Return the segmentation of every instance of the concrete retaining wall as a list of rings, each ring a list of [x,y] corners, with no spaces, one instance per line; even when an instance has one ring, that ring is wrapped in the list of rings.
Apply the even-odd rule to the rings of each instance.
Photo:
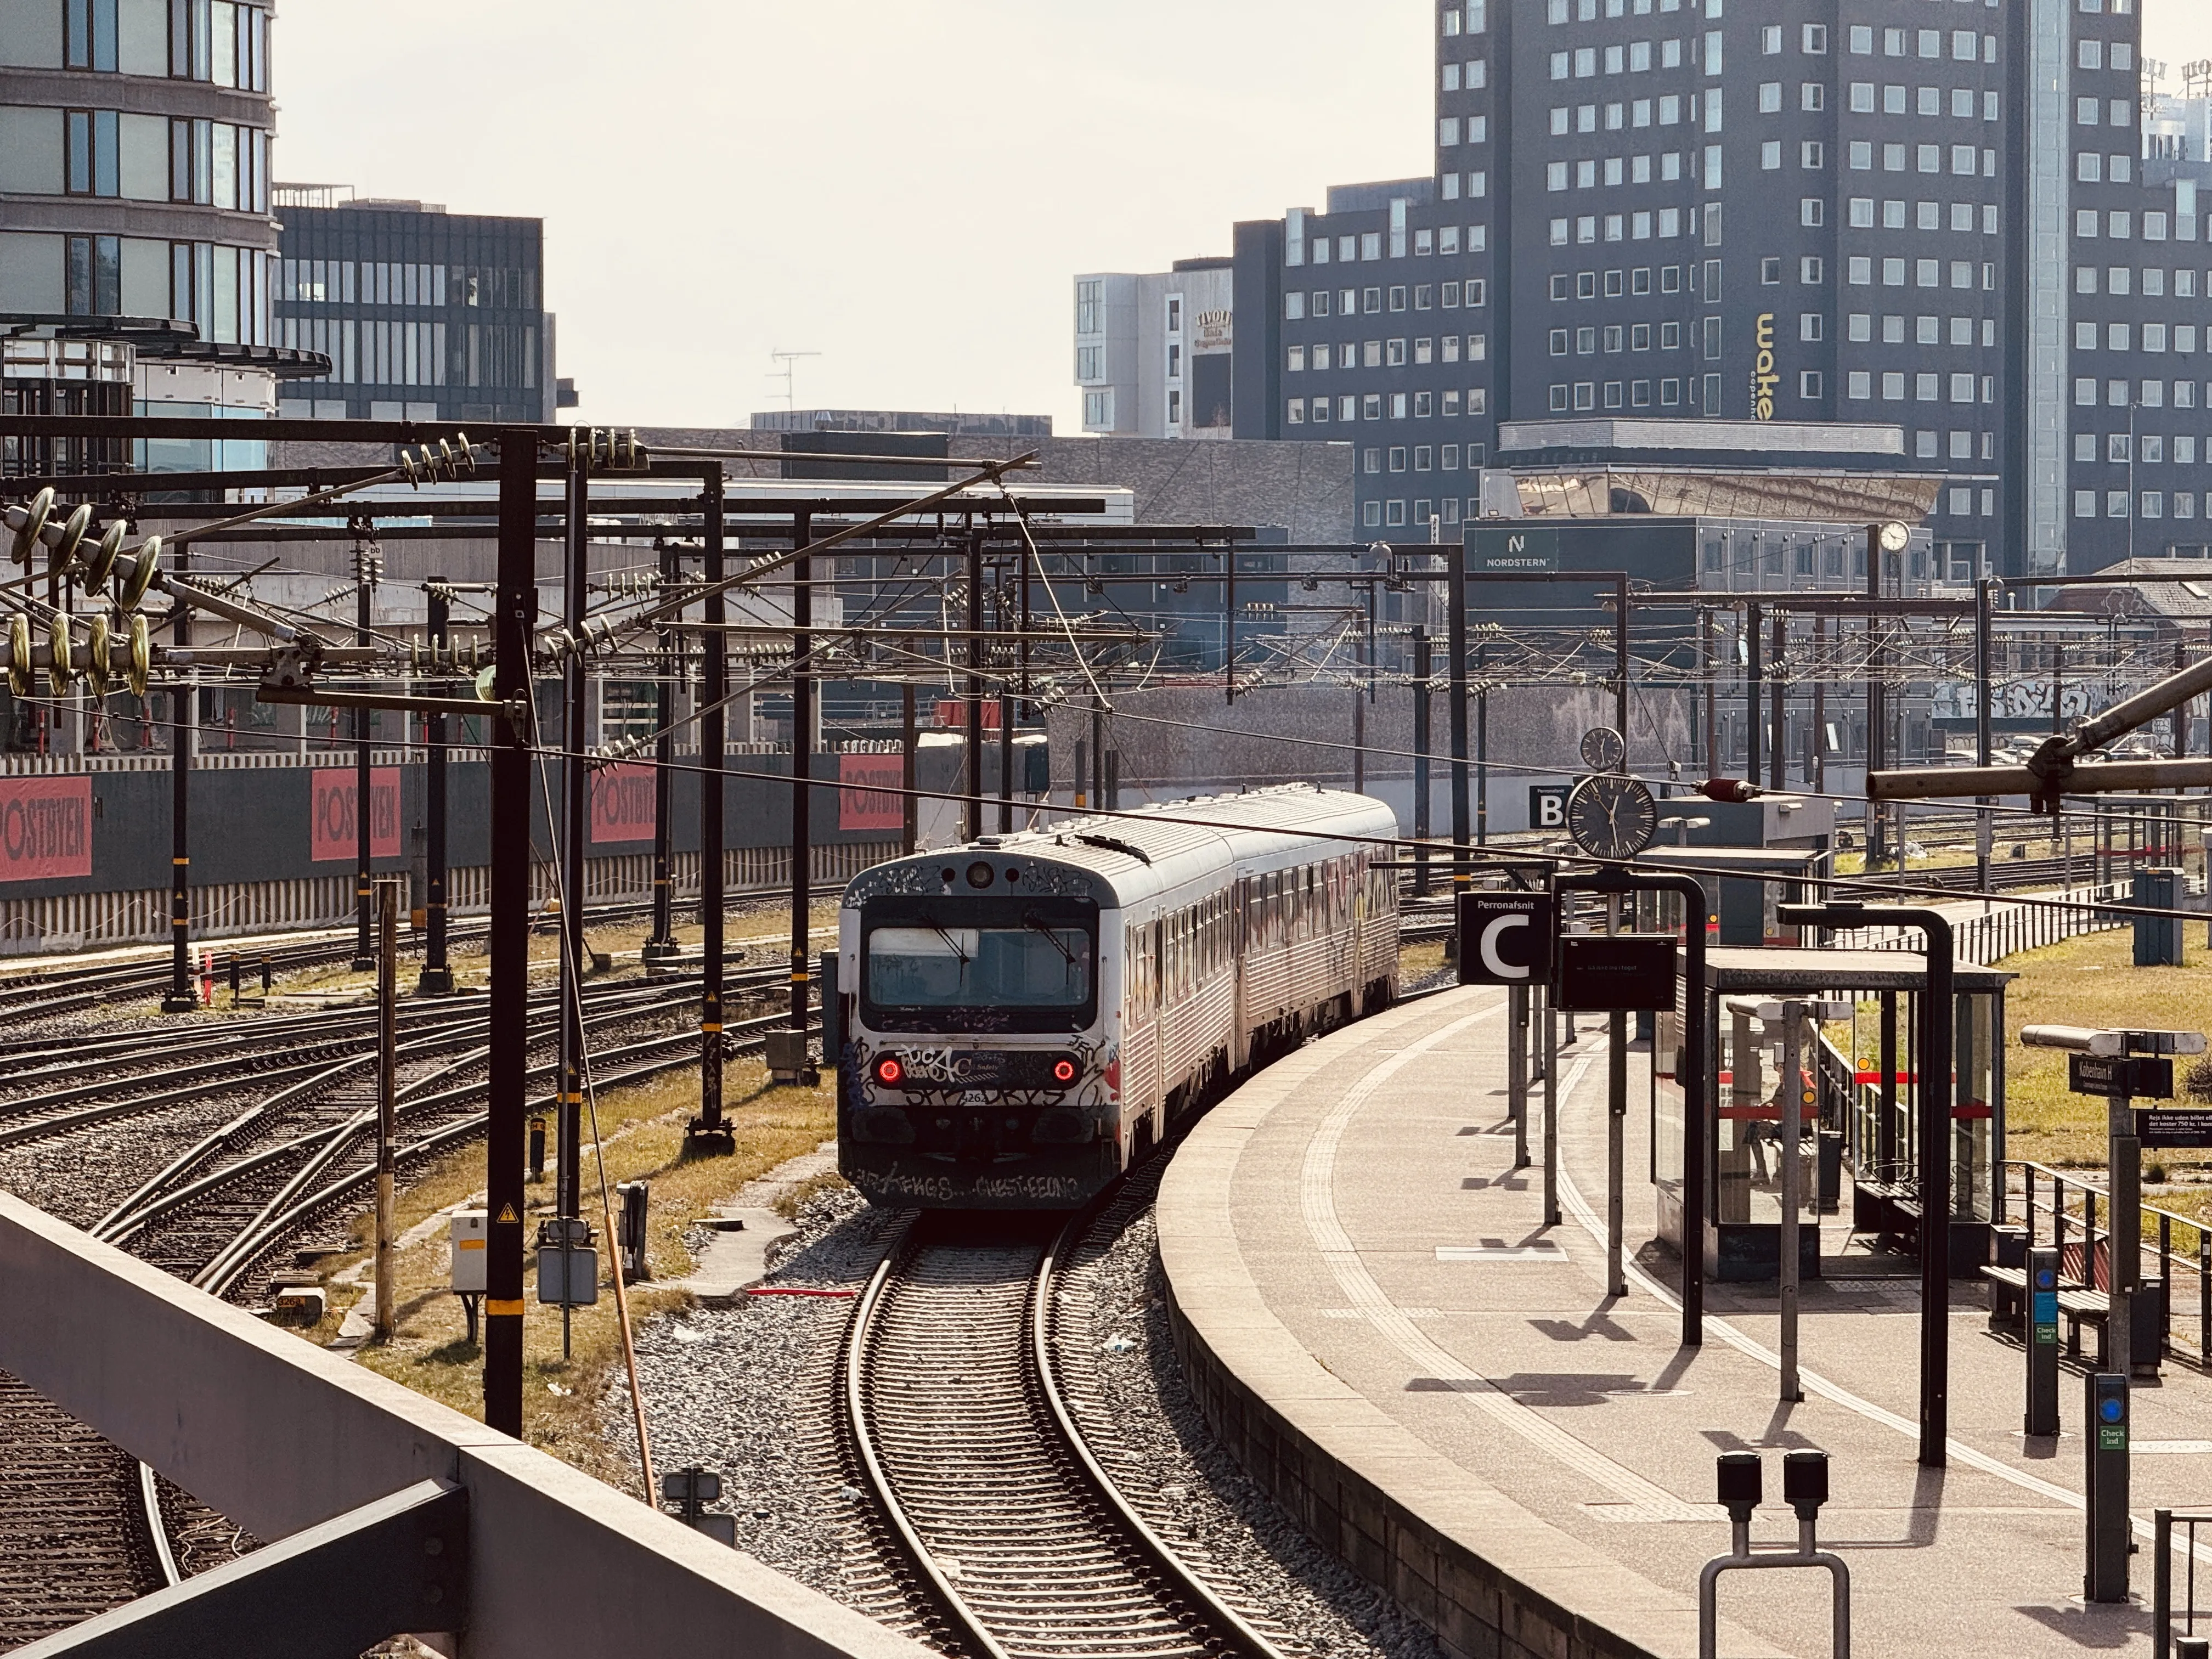
[[[457,1481],[468,1489],[471,1625],[460,1646],[473,1659],[664,1659],[678,1653],[690,1659],[926,1659],[927,1650],[560,1462],[213,1298],[0,1192],[0,1366],[263,1539],[279,1539],[428,1477]]]

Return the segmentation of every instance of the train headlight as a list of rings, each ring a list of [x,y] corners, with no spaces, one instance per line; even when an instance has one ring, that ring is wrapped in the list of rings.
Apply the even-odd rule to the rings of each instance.
[[[1049,1070],[1054,1083],[1064,1086],[1071,1085],[1076,1080],[1079,1069],[1075,1061],[1070,1058],[1061,1057],[1054,1060]]]
[[[887,1055],[878,1060],[873,1069],[875,1079],[880,1084],[888,1087],[897,1087],[902,1084],[905,1074],[903,1064],[897,1057]]]

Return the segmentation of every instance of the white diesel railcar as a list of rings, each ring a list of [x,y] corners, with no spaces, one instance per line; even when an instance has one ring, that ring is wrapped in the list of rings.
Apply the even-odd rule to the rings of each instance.
[[[1301,785],[1172,803],[1127,815],[1088,818],[883,864],[861,873],[845,891],[825,1041],[836,1064],[840,1170],[872,1202],[956,1209],[1078,1206],[1237,1078],[1314,1033],[1384,1006],[1396,993],[1400,917],[1389,841],[1398,833],[1393,811],[1372,798]]]

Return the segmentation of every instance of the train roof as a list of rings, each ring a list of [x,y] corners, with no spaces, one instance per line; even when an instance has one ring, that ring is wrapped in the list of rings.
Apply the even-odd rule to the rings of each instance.
[[[1297,862],[1297,852],[1323,842],[1327,857],[1348,850],[1335,836],[1388,837],[1397,835],[1396,817],[1387,804],[1370,797],[1296,783],[1241,793],[1198,797],[1152,805],[1125,812],[1069,818],[1047,829],[988,837],[877,866],[856,878],[845,896],[848,905],[879,893],[942,891],[941,870],[963,859],[1043,860],[1053,871],[1061,891],[1086,890],[1103,904],[1115,905],[1171,889],[1218,866],[1224,856],[1240,864],[1279,865]]]

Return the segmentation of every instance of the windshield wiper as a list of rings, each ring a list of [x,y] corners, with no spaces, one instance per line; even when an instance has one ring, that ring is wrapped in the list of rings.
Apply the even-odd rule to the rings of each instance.
[[[1049,925],[1034,913],[1025,913],[1022,919],[1024,927],[1042,934],[1061,956],[1071,969],[1078,965],[1075,955],[1066,947]]]
[[[963,976],[965,969],[969,963],[970,958],[962,949],[956,938],[940,925],[933,921],[927,921],[927,925],[946,943],[961,964]]]

